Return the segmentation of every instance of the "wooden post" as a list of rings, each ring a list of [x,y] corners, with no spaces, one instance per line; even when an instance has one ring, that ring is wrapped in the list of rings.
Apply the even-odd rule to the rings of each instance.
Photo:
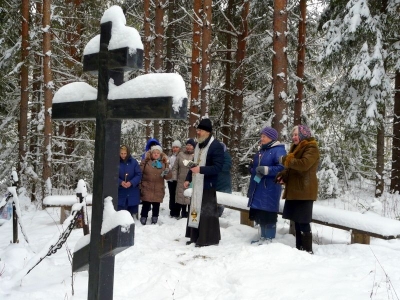
[[[355,230],[352,230],[351,235],[351,244],[357,243],[362,244],[370,244],[370,236],[364,233],[361,233]]]
[[[249,217],[249,211],[240,211],[240,224],[245,225],[247,225],[251,227],[254,227],[254,221],[250,220]]]

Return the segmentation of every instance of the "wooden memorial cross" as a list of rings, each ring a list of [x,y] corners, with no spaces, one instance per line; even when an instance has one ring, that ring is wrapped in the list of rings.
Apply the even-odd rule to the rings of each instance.
[[[60,120],[96,120],[93,190],[92,214],[90,244],[75,252],[73,258],[73,271],[79,271],[89,268],[88,299],[113,299],[114,266],[115,255],[134,244],[134,224],[132,224],[129,233],[122,233],[119,226],[103,235],[101,233],[104,205],[104,199],[110,195],[113,199],[113,206],[117,208],[118,193],[119,151],[122,119],[186,119],[187,97],[182,100],[182,104],[178,110],[173,105],[173,96],[143,98],[135,96],[134,92],[132,98],[109,100],[109,82],[111,77],[117,86],[123,84],[123,74],[125,70],[142,67],[142,58],[143,50],[139,49],[133,54],[130,48],[108,49],[109,43],[112,36],[112,26],[115,19],[121,19],[121,15],[111,21],[101,23],[100,44],[99,52],[84,56],[84,71],[91,71],[98,70],[98,81],[97,100],[88,100],[54,103],[52,110],[52,118]],[[122,18],[126,20],[120,7]]]

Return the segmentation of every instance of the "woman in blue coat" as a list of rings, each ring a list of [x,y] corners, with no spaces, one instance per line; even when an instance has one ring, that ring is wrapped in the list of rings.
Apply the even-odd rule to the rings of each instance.
[[[120,148],[120,157],[119,178],[118,201],[118,210],[125,210],[129,211],[132,215],[137,217],[138,211],[138,207],[140,200],[140,193],[139,184],[141,180],[142,174],[141,170],[138,163],[130,154],[129,148],[123,144]]]
[[[249,218],[259,224],[261,231],[259,240],[253,242],[265,240],[270,241],[275,238],[276,230],[277,214],[279,210],[279,202],[281,195],[281,185],[275,183],[275,176],[285,168],[279,162],[279,157],[286,155],[286,151],[284,145],[277,141],[278,137],[277,131],[270,127],[266,127],[260,132],[261,136],[260,140],[261,144],[260,150],[254,156],[249,189],[247,195],[249,199],[248,206],[250,209]]]

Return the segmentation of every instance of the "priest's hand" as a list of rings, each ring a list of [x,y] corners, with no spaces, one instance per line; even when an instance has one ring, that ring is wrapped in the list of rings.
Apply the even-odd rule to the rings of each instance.
[[[199,173],[200,173],[200,168],[201,167],[198,166],[194,167],[189,170],[193,171],[191,172],[196,174]]]

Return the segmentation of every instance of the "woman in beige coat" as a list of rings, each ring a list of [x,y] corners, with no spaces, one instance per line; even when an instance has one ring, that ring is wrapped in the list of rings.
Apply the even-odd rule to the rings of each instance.
[[[188,206],[190,203],[190,198],[184,196],[184,189],[185,191],[184,184],[189,168],[184,165],[183,160],[193,160],[194,156],[194,149],[196,145],[195,141],[193,139],[189,139],[186,144],[184,151],[179,152],[173,167],[172,172],[174,178],[177,178],[177,185],[175,201],[176,203],[176,210],[179,215],[183,218],[188,218]]]
[[[172,178],[172,174],[169,169],[167,155],[162,152],[161,146],[155,145],[145,154],[145,158],[141,161],[140,166],[142,173],[141,187],[140,189],[142,204],[141,216],[140,221],[142,225],[146,224],[149,211],[152,205],[152,214],[151,223],[156,224],[158,220],[160,205],[163,201],[165,193],[165,186],[164,179],[168,180]]]
[[[313,202],[317,199],[318,187],[317,172],[320,156],[318,145],[314,137],[312,137],[310,129],[305,125],[297,125],[292,131],[292,137],[293,143],[290,148],[288,155],[282,157],[282,163],[286,168],[276,176],[277,182],[285,185],[285,188],[282,199],[286,199],[282,217],[291,220],[295,222],[296,238],[296,249],[303,250],[313,254],[312,245],[312,236],[310,223],[312,219]]]

